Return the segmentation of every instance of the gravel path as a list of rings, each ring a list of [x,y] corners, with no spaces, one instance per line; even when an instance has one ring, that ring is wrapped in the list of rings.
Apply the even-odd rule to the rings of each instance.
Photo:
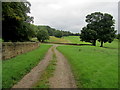
[[[52,46],[48,51],[44,59],[41,61],[40,62],[37,66],[32,69],[28,74],[24,76],[22,80],[20,80],[17,84],[12,87],[15,88],[29,88],[33,86],[35,82],[36,83],[38,81],[42,73],[46,68],[48,66],[49,62],[52,58],[52,53],[53,55],[52,48],[54,48],[54,46]]]
[[[44,59],[40,61],[40,63],[35,67],[26,75],[15,85],[14,84],[13,88],[31,88],[34,84],[38,82],[39,79],[42,74],[42,73],[46,68],[48,65],[50,60],[52,60],[53,53],[52,49],[53,49],[55,54],[56,54],[57,63],[55,71],[53,77],[52,76],[49,80],[50,88],[76,88],[76,86],[75,81],[73,76],[69,65],[66,58],[57,50],[56,51],[56,47],[59,45],[53,45],[48,51]]]
[[[49,79],[51,89],[52,88],[76,88],[76,86],[74,78],[69,65],[66,58],[64,57],[62,53],[61,54],[58,50],[57,51],[55,47],[54,49],[57,59],[57,64],[56,69],[54,75],[54,76]]]

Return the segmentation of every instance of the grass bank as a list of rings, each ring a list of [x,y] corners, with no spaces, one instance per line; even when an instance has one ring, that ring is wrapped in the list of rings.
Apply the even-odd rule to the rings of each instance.
[[[47,45],[41,44],[40,47],[30,52],[19,55],[14,58],[4,61],[3,60],[2,67],[2,71],[3,69],[2,74],[2,87],[5,88],[10,88],[15,84],[21,79],[22,79],[22,77],[30,71],[33,67],[37,65],[40,60],[42,60],[45,55],[45,54],[51,46],[52,45]]]
[[[78,87],[89,88],[117,88],[118,86],[118,52],[117,45],[119,44],[115,41],[114,40],[113,45],[112,43],[111,46],[107,44],[105,45],[109,47],[106,48],[102,48],[97,46],[96,47],[92,46],[61,46],[57,47],[58,50],[64,54],[67,58],[71,66]]]

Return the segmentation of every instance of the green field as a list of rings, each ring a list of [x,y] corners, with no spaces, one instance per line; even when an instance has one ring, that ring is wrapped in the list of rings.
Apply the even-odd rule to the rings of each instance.
[[[79,36],[66,36],[61,38],[53,37],[55,36],[50,36],[50,39],[46,41],[49,42],[62,43],[69,43],[82,44],[91,44],[87,42],[84,42],[80,41],[80,40]]]
[[[3,62],[2,67],[3,65],[2,70],[3,70],[2,73],[2,87],[4,88],[8,87],[6,88],[10,88],[11,87],[21,79],[22,79],[23,76],[30,71],[33,67],[37,65],[40,60],[42,60],[45,55],[45,54],[47,51],[51,46],[52,45],[47,45],[41,44],[39,48],[34,50],[30,52],[19,55],[14,58],[4,61]]]
[[[58,50],[63,53],[68,60],[71,66],[71,68],[75,77],[75,79],[77,83],[78,87],[87,88],[117,88],[118,86],[118,40],[116,40],[111,43],[112,44],[106,43],[104,48],[99,47],[98,48],[99,44],[97,41],[98,46],[68,46],[70,45],[65,46],[61,46],[57,47]]]
[[[60,43],[69,43],[70,41],[65,39],[62,37],[63,38],[59,38],[52,36],[51,35],[49,40],[47,40],[47,42],[51,42]]]
[[[66,36],[68,37],[63,37],[64,39],[69,41],[70,43],[83,44],[91,44],[87,42],[84,42],[80,41],[80,36]]]
[[[66,36],[68,37],[63,37],[63,39],[67,40],[71,43],[84,44],[92,44],[88,42],[80,41],[80,40],[79,36]],[[104,43],[104,47],[107,48],[112,48],[110,49],[114,48],[112,49],[117,48],[118,48],[118,39],[116,39],[111,43],[106,42],[108,43]],[[100,42],[96,41],[96,46],[100,46]]]

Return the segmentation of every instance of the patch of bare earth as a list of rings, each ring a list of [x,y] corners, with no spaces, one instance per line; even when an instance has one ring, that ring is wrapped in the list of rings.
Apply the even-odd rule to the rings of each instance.
[[[26,75],[15,85],[14,84],[13,88],[31,88],[39,79],[42,74],[42,73],[46,68],[48,66],[49,62],[51,59],[53,54],[52,49],[53,48],[55,47],[53,45],[48,51],[44,59],[40,61],[40,63],[35,67]]]
[[[57,64],[56,69],[54,73],[54,76],[49,79],[50,87],[51,88],[76,88],[76,86],[74,78],[69,65],[66,58],[62,55],[64,54],[61,54],[58,50],[57,51],[55,47],[54,49],[57,59]]]

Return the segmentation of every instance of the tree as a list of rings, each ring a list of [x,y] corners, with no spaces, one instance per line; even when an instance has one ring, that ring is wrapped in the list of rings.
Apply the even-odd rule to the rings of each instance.
[[[80,36],[80,33],[75,33],[74,36]]]
[[[101,46],[99,47],[103,47],[103,43],[109,42],[110,43],[113,41],[116,35],[114,34],[116,33],[114,25],[115,21],[113,18],[114,17],[109,14],[105,13],[99,23],[100,30],[99,30],[98,34],[99,38],[98,36],[98,41],[102,42],[101,43]],[[101,28],[101,26],[102,26],[102,27]]]
[[[117,39],[119,39],[120,41],[120,34],[118,34],[116,35]]]
[[[31,6],[29,2],[2,2],[2,30],[3,28],[2,33],[2,37],[4,40],[5,41],[24,41],[29,40],[29,36],[30,37],[32,32],[33,32],[31,27],[30,24],[31,21],[33,21],[33,17],[28,16],[27,13],[30,13],[30,6]]]
[[[63,36],[62,31],[56,30],[54,34],[55,37],[61,38]]]
[[[88,23],[86,27],[88,30],[94,30],[92,31],[96,32],[96,37],[95,35],[94,43],[95,43],[97,39],[100,43],[101,41],[101,46],[99,47],[103,47],[103,43],[109,42],[110,43],[114,40],[116,31],[114,29],[115,20],[114,20],[112,15],[111,17],[111,15],[106,13],[104,14],[100,12],[94,12],[96,13],[91,13],[91,14],[86,16],[86,22]],[[94,33],[91,34],[90,32],[91,36],[93,34],[94,37]],[[90,35],[86,36],[89,37],[89,36]],[[81,38],[83,38],[82,36]]]
[[[47,26],[39,26],[39,29],[43,29],[48,31],[49,36],[53,36],[53,32],[54,33],[51,27]]]
[[[40,29],[37,33],[37,38],[40,42],[44,42],[44,41],[49,39],[49,35],[47,30]]]
[[[93,44],[92,45],[96,46],[97,34],[98,33],[94,30],[89,29],[86,27],[85,27],[81,30],[80,39],[81,37],[81,41],[89,42]]]

